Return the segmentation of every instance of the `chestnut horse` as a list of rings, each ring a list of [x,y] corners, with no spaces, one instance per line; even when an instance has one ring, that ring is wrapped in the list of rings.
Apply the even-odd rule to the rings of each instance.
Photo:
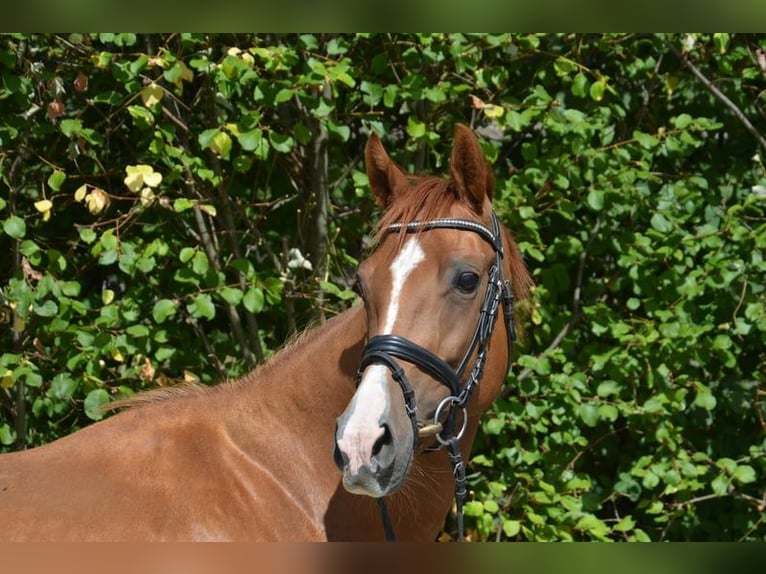
[[[452,503],[455,478],[450,460],[468,456],[481,415],[500,392],[507,373],[511,329],[494,301],[509,298],[508,279],[517,301],[527,296],[531,281],[510,235],[498,226],[491,206],[493,179],[473,133],[464,126],[456,127],[449,179],[408,176],[390,159],[377,136],[372,135],[364,152],[370,185],[384,211],[374,253],[359,266],[358,281],[364,305],[357,305],[299,337],[264,365],[240,379],[209,387],[167,388],[138,395],[125,411],[40,448],[0,456],[0,518],[4,540],[146,541],[151,540],[233,540],[266,541],[383,540],[385,531],[377,502],[385,498],[386,525],[403,541],[432,541],[437,536]]]

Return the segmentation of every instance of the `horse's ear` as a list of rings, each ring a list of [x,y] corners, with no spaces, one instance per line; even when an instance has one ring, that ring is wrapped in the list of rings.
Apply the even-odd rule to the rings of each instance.
[[[396,194],[408,188],[408,182],[405,174],[386,152],[378,135],[373,132],[365,147],[365,163],[370,185],[379,205],[384,208],[389,207]]]
[[[450,173],[459,195],[470,202],[480,213],[486,199],[492,200],[494,185],[494,177],[490,168],[484,158],[481,148],[475,135],[469,128],[461,124],[456,124],[455,134],[450,163]]]

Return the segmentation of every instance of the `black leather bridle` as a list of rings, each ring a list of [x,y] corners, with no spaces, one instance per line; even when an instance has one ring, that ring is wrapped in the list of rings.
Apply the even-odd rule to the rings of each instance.
[[[510,365],[514,342],[516,338],[513,315],[513,293],[509,279],[504,277],[502,263],[504,252],[500,225],[494,211],[491,215],[491,229],[479,222],[465,219],[445,218],[426,221],[414,221],[407,224],[396,223],[388,226],[385,231],[411,233],[436,229],[455,229],[475,232],[493,247],[496,256],[489,270],[486,294],[482,304],[476,329],[461,362],[454,368],[431,351],[399,335],[385,334],[372,337],[364,347],[358,373],[358,383],[366,367],[378,363],[387,367],[403,392],[405,407],[412,424],[414,441],[413,449],[418,448],[420,423],[417,418],[417,409],[414,390],[397,360],[403,360],[417,366],[449,389],[450,394],[440,402],[434,414],[433,424],[442,429],[436,433],[437,449],[443,446],[447,448],[455,477],[455,496],[457,511],[458,539],[463,540],[463,504],[466,496],[465,469],[459,443],[467,424],[467,405],[484,372],[488,346],[498,314],[499,307],[502,301],[507,334],[508,354],[507,369]],[[378,498],[387,540],[393,540],[394,536],[383,497]],[[456,430],[456,415],[462,411],[462,426]],[[466,379],[465,374],[470,360],[474,353],[476,358]],[[442,416],[446,413],[445,423],[441,422]]]

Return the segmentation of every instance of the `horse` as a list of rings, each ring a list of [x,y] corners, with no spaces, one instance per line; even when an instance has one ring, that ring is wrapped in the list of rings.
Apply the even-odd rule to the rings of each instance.
[[[212,386],[188,385],[146,391],[124,402],[119,413],[44,446],[0,456],[0,516],[4,525],[0,538],[8,540],[77,541],[380,541],[394,533],[398,541],[434,541],[452,506],[455,478],[468,456],[482,415],[503,387],[511,360],[509,347],[518,321],[506,304],[527,298],[532,282],[510,233],[499,224],[491,205],[494,180],[474,133],[464,125],[456,127],[448,177],[409,175],[392,160],[374,132],[365,146],[365,163],[372,192],[383,211],[371,254],[360,264],[356,278],[362,302],[308,330],[246,376]]]

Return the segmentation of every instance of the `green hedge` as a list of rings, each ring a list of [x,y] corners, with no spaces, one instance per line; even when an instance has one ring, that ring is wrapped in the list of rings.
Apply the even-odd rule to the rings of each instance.
[[[292,332],[345,308],[354,297],[348,285],[376,216],[360,157],[370,130],[381,133],[396,160],[412,171],[444,172],[455,122],[469,123],[477,130],[497,178],[496,206],[503,221],[512,228],[537,284],[523,344],[505,393],[484,420],[470,468],[471,496],[466,508],[472,540],[764,540],[766,269],[766,139],[766,40],[760,36],[722,34],[653,35],[202,35],[93,34],[5,36],[0,39],[0,316],[0,441],[4,450],[46,443],[102,417],[100,406],[116,397],[185,379],[208,383],[240,375],[267,358]]]

